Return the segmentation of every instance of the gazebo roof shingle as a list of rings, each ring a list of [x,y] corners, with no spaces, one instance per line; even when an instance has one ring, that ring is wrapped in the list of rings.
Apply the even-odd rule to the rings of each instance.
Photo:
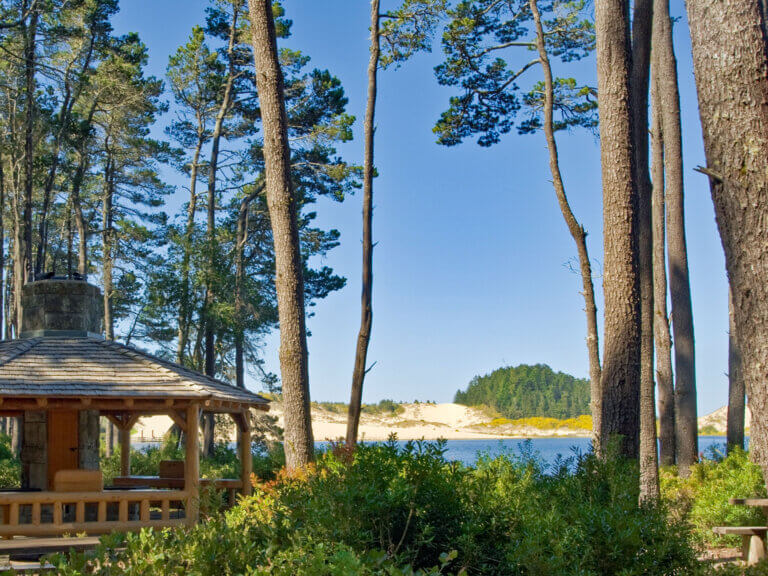
[[[110,398],[215,400],[255,406],[269,404],[268,400],[247,390],[241,389],[126,345],[93,337],[68,337],[46,336],[0,342],[0,397],[65,397]]]

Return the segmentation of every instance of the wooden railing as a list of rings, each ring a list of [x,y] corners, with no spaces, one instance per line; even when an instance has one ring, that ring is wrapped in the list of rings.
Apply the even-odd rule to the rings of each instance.
[[[0,494],[0,537],[27,536],[49,536],[86,533],[91,535],[107,533],[114,531],[133,531],[148,527],[156,528],[183,525],[186,521],[180,512],[188,503],[188,493],[183,490],[124,490],[120,491],[85,492],[24,492]],[[172,510],[178,517],[171,517]]]

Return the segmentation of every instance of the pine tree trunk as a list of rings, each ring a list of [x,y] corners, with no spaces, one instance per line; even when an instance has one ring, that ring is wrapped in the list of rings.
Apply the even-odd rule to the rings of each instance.
[[[649,172],[648,139],[648,102],[653,4],[653,0],[635,0],[632,33],[632,113],[637,194],[638,220],[637,224],[641,322],[640,369],[640,500],[645,502],[659,499],[659,489],[654,370],[653,295],[653,253],[651,211],[652,190]]]
[[[358,438],[358,430],[361,413],[363,388],[366,371],[367,356],[372,326],[373,244],[372,235],[373,213],[373,180],[375,175],[374,156],[374,126],[377,91],[377,76],[380,53],[379,27],[380,19],[379,0],[371,0],[370,55],[368,69],[368,89],[364,128],[365,145],[363,195],[363,217],[361,318],[361,322],[357,340],[346,435],[347,446],[354,446]]]
[[[750,449],[768,477],[768,359],[768,340],[765,329],[768,324],[768,244],[765,240],[765,227],[768,220],[768,181],[765,164],[768,153],[768,64],[765,35],[758,0],[724,3],[719,0],[688,0],[687,9],[692,41],[694,67],[710,185],[733,297],[735,331],[741,352],[743,378],[752,414]]]
[[[5,198],[5,183],[3,159],[0,156],[0,339],[9,339],[7,332],[3,334],[5,304],[4,301],[5,288],[3,274],[6,265],[5,250],[5,227],[4,216],[6,207]]]
[[[285,440],[286,466],[289,470],[303,467],[314,459],[314,444],[311,423],[307,344],[306,337],[303,274],[297,219],[299,208],[292,191],[291,166],[287,120],[284,101],[284,81],[279,63],[271,0],[249,0],[257,83],[263,123],[267,200],[272,228],[276,266],[276,285],[280,331],[280,358],[285,419]]]
[[[553,180],[553,184],[560,209],[570,233],[576,245],[581,273],[587,325],[587,344],[590,374],[591,411],[593,416],[593,440],[596,446],[599,438],[600,422],[600,377],[601,373],[597,321],[597,312],[591,266],[586,240],[587,234],[584,228],[578,221],[573,213],[567,197],[559,164],[559,156],[554,127],[554,80],[545,40],[545,32],[542,24],[537,0],[529,0],[536,29],[536,44],[544,76],[545,89],[543,114],[544,122],[543,126],[549,154],[550,169]]]
[[[107,143],[107,158],[105,168],[104,194],[102,204],[103,247],[102,264],[104,312],[104,321],[105,339],[114,340],[114,327],[112,309],[113,277],[113,200],[112,161]]]
[[[183,252],[181,268],[181,302],[178,319],[177,351],[176,360],[179,364],[184,364],[184,356],[189,336],[190,306],[190,283],[189,279],[190,273],[191,249],[192,238],[194,231],[197,200],[196,187],[200,154],[204,141],[204,132],[200,130],[200,125],[198,125],[198,137],[194,152],[190,169],[190,196],[188,208],[186,228],[184,238]]]
[[[39,6],[35,4],[31,7],[30,21],[26,31],[25,42],[26,109],[25,114],[25,154],[24,163],[25,169],[23,215],[23,247],[21,253],[23,264],[22,268],[21,285],[32,279],[32,258],[33,246],[32,223],[35,149],[34,142],[34,128],[36,115],[35,88],[37,26],[39,19]],[[21,298],[18,297],[18,307],[21,311]]]
[[[653,120],[651,133],[652,139],[653,194],[652,207],[653,245],[654,303],[654,328],[656,355],[656,375],[658,391],[659,434],[660,444],[659,460],[662,466],[672,466],[675,462],[675,426],[673,374],[671,350],[672,346],[667,308],[666,241],[665,226],[665,201],[664,150],[660,100],[658,86],[658,51],[654,47],[652,61],[652,86]],[[654,19],[658,15],[654,7]],[[654,34],[658,30],[654,22]]]
[[[620,451],[626,457],[637,459],[639,448],[640,354],[640,299],[637,236],[637,197],[634,169],[630,84],[631,57],[629,39],[628,0],[601,0],[595,4],[598,83],[603,194],[604,260],[604,288],[605,310],[603,367],[601,377],[601,425],[599,445],[602,451],[612,437],[620,437]]]
[[[729,453],[733,448],[744,449],[745,431],[745,388],[742,376],[741,355],[736,330],[732,292],[729,289],[729,389],[727,419],[727,449]]]
[[[690,467],[698,458],[698,429],[695,363],[694,332],[685,227],[681,122],[677,72],[668,2],[656,1],[658,12],[656,19],[659,29],[655,35],[659,74],[658,73],[665,155],[666,187],[665,200],[667,211],[666,229],[668,248],[669,274],[675,366],[675,409],[677,461],[681,474],[686,475]]]

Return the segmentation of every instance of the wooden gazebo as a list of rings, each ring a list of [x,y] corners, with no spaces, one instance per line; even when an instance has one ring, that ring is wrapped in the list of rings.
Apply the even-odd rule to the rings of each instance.
[[[0,415],[22,419],[22,484],[17,491],[0,491],[0,537],[53,535],[84,533],[89,534],[196,523],[199,513],[199,425],[201,412],[230,414],[241,431],[241,478],[222,480],[220,485],[249,494],[251,469],[250,410],[268,410],[267,399],[125,345],[103,339],[101,332],[103,303],[99,289],[82,281],[52,279],[26,284],[23,293],[23,320],[20,340],[0,342]],[[130,432],[140,416],[166,414],[184,431],[186,449],[182,478],[136,478],[130,476]],[[103,488],[99,468],[100,419],[103,415],[120,430],[122,484]]]

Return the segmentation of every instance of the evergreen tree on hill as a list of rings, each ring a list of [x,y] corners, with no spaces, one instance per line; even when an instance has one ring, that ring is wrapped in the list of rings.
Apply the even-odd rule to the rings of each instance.
[[[455,403],[471,406],[487,406],[494,409],[505,417],[514,419],[539,416],[566,419],[589,413],[590,399],[590,385],[588,380],[579,378],[560,372],[556,372],[544,364],[500,368],[487,375],[474,377],[465,391],[458,391],[455,396]]]

